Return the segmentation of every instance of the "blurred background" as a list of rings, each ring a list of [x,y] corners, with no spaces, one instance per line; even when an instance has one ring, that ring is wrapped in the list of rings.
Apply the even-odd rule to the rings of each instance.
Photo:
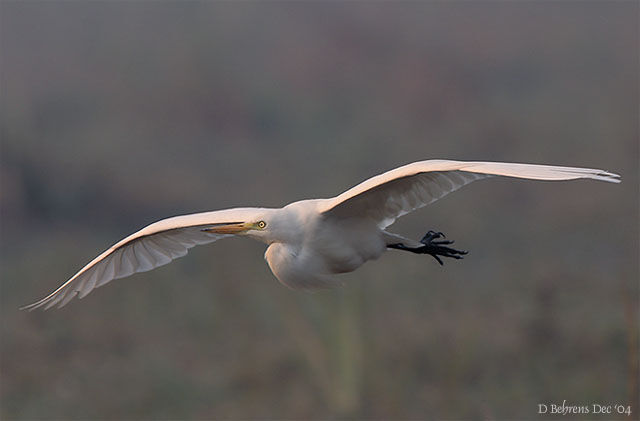
[[[535,419],[539,403],[637,405],[638,355],[638,2],[405,2],[298,3],[294,2],[5,2],[0,2],[1,162],[0,419],[294,419],[361,418]],[[429,229],[441,230],[470,254],[462,261],[448,261],[443,268],[429,257],[393,251],[344,277],[345,288],[315,293],[294,292],[278,284],[262,258],[264,245],[237,238],[197,248],[173,264],[112,283],[60,310],[21,312],[18,307],[43,297],[109,245],[149,223],[173,215],[238,206],[279,206],[303,198],[330,197],[371,176],[406,163],[431,158],[515,161],[601,168],[622,174],[622,185],[583,181],[556,183],[495,179],[475,183],[396,223],[392,230],[417,239]],[[613,414],[604,418],[638,419],[637,406],[631,417]]]

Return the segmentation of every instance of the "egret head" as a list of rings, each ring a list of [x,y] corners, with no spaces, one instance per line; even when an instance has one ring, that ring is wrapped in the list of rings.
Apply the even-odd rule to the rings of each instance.
[[[274,213],[267,209],[262,209],[265,211],[259,213],[255,212],[250,215],[239,215],[245,218],[240,218],[236,221],[218,223],[203,229],[203,231],[216,234],[231,235],[239,235],[246,236],[269,243],[272,239],[274,232]]]
[[[256,231],[260,232],[266,230],[267,226],[267,222],[261,219],[257,221],[239,222],[232,222],[216,224],[208,228],[203,229],[202,231],[218,234],[235,235],[241,235],[254,234],[250,231]]]

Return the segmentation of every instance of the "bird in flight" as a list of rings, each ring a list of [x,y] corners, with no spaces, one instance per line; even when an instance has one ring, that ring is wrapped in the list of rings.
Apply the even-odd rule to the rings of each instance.
[[[94,289],[116,279],[156,268],[186,254],[189,248],[235,235],[253,238],[268,245],[264,256],[272,272],[281,283],[293,289],[317,289],[337,286],[343,283],[333,275],[353,271],[369,260],[376,259],[390,249],[430,255],[443,265],[442,257],[460,259],[466,252],[449,247],[454,241],[445,240],[443,233],[430,231],[419,241],[408,239],[386,230],[397,218],[423,207],[471,182],[493,176],[503,176],[548,181],[580,179],[584,178],[619,183],[621,176],[603,170],[531,164],[442,160],[427,160],[412,163],[370,178],[333,198],[304,200],[291,203],[281,208],[237,208],[177,216],[158,221],[119,241],[87,264],[68,280],[45,298],[21,308],[31,310],[41,307],[63,306],[76,296],[82,298]]]

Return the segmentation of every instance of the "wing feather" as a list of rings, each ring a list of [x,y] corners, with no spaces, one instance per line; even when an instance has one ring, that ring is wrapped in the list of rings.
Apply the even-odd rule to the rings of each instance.
[[[362,216],[375,220],[380,227],[384,228],[391,224],[398,218],[421,207],[428,205],[463,186],[477,180],[493,176],[504,176],[540,180],[567,180],[587,178],[616,183],[620,182],[619,175],[602,170],[595,169],[529,164],[490,162],[455,161],[447,160],[428,160],[411,163],[371,178],[335,197],[327,200],[321,211],[326,217],[343,218]]]
[[[179,216],[159,221],[146,227],[115,244],[90,262],[56,290],[44,298],[22,308],[31,310],[41,307],[47,309],[57,305],[61,308],[76,296],[83,298],[93,290],[115,279],[126,277],[134,273],[147,271],[166,264],[179,257],[186,255],[189,249],[197,245],[206,244],[231,235],[213,234],[202,230],[217,224],[255,219],[263,209],[257,208],[238,208],[218,211]]]

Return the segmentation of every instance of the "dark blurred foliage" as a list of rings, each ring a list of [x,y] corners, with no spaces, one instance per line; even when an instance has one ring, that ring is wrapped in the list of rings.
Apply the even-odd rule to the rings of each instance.
[[[638,2],[330,2],[16,2],[0,1],[1,259],[1,419],[178,419],[323,418],[426,419],[537,419],[537,403],[632,404],[637,393],[638,317]],[[345,288],[311,294],[289,290],[278,284],[261,258],[265,246],[239,238],[201,247],[171,265],[115,282],[58,311],[25,313],[16,309],[48,293],[104,248],[149,222],[171,215],[245,205],[280,206],[296,199],[332,196],[367,177],[405,163],[430,158],[518,161],[603,168],[623,174],[622,185],[584,181],[553,183],[496,179],[479,182],[399,221],[393,229],[416,238],[429,229],[442,230],[470,255],[440,268],[431,258],[392,252],[344,277]]]

